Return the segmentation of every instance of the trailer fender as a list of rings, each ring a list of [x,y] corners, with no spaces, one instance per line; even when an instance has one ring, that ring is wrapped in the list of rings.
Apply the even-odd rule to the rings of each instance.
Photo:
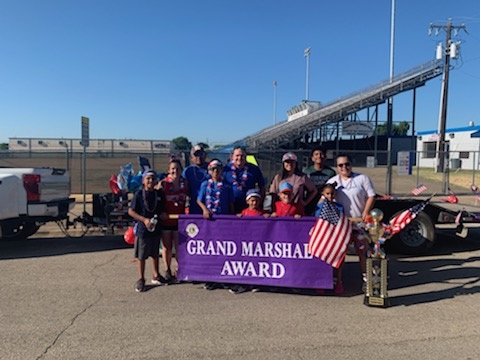
[[[400,232],[389,240],[393,248],[400,253],[411,255],[418,255],[426,253],[434,244],[436,235],[434,223],[428,214],[423,211],[417,215],[415,219]]]

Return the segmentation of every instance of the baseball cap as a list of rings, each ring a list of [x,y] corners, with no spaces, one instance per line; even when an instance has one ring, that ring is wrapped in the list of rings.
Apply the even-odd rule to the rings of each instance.
[[[217,167],[223,167],[222,162],[220,160],[216,159],[213,160],[209,162],[211,163],[208,164],[208,168],[209,170]]]
[[[282,162],[288,161],[289,160],[293,161],[297,161],[297,157],[294,153],[290,152],[285,153],[282,157]]]
[[[260,192],[258,190],[254,189],[251,189],[247,191],[246,196],[246,201],[247,201],[252,197],[256,197],[261,198]]]
[[[194,153],[201,152],[203,155],[205,152],[205,151],[203,147],[201,145],[197,144],[198,145],[193,146],[191,149],[190,153],[192,156],[196,154]]]
[[[148,176],[152,176],[156,179],[157,179],[157,175],[156,171],[150,169],[145,171],[142,174],[142,179],[144,179]]]
[[[293,186],[291,184],[287,182],[282,182],[279,187],[279,191],[283,193],[286,192],[292,192],[293,190]]]

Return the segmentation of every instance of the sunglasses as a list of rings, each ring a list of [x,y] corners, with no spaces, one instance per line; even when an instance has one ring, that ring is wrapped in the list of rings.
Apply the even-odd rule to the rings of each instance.
[[[222,169],[222,167],[212,167],[210,168],[209,169],[209,170],[214,171],[221,171]]]
[[[348,161],[347,163],[337,164],[337,166],[341,168],[346,167],[350,167],[351,165]]]

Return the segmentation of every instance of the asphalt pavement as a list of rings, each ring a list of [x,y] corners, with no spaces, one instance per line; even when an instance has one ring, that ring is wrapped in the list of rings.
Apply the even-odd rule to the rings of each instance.
[[[387,308],[368,307],[363,304],[359,266],[355,256],[348,255],[344,273],[346,294],[342,296],[272,292],[246,293],[234,295],[225,290],[206,291],[201,284],[191,283],[148,288],[144,293],[135,293],[136,269],[132,248],[125,244],[121,236],[105,236],[99,233],[80,238],[67,238],[58,232],[41,232],[33,239],[14,242],[0,241],[0,339],[0,359],[310,359],[476,359],[480,357],[480,313],[480,230],[473,230],[466,239],[455,238],[452,232],[443,232],[430,256],[408,257],[389,255],[389,293],[391,306]],[[151,269],[147,263],[147,275]]]

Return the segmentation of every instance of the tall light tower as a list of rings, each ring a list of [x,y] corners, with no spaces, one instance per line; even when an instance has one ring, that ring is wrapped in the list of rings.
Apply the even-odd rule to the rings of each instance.
[[[391,194],[392,190],[392,138],[391,140],[393,125],[393,98],[389,96],[387,107],[387,167],[386,190],[386,194]],[[395,0],[391,0],[391,21],[390,54],[390,83],[394,82],[393,81],[394,71],[394,46],[395,24]]]
[[[277,82],[276,80],[274,81],[273,82],[274,95],[273,108],[273,124],[276,125],[276,120],[277,116],[276,112],[277,108]]]
[[[309,96],[309,57],[310,59],[311,48],[309,47],[304,50],[304,56],[306,59],[306,91],[305,100],[308,100]]]

